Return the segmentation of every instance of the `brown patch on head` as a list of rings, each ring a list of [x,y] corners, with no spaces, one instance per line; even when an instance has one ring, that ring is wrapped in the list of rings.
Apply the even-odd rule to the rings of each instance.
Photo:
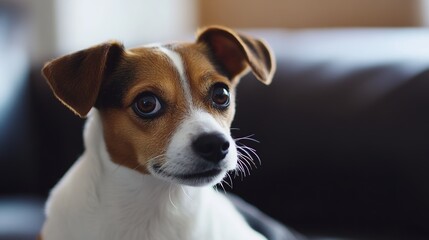
[[[163,53],[156,49],[142,48],[130,50],[117,71],[131,71],[133,76],[132,84],[126,87],[126,91],[123,94],[122,107],[110,107],[100,108],[104,130],[104,136],[107,148],[112,160],[116,163],[147,174],[147,162],[155,157],[157,162],[162,162],[164,158],[162,156],[165,152],[169,140],[187,110],[183,94],[181,89],[179,77],[177,72]],[[145,119],[138,116],[131,107],[138,95],[145,92],[150,92],[156,95],[162,103],[165,108],[162,114],[154,119]],[[111,79],[110,81],[116,82],[121,80],[115,79]],[[115,76],[114,72],[111,76]]]
[[[235,88],[238,82],[239,81],[232,81],[228,78],[220,67],[213,60],[210,52],[207,46],[199,43],[193,44],[185,44],[174,47],[174,50],[180,54],[186,70],[187,76],[192,93],[193,103],[196,107],[204,110],[212,114],[222,127],[228,129],[230,126],[234,117],[235,111]],[[219,110],[213,106],[211,98],[211,93],[213,86],[220,83],[226,85],[230,92],[230,101],[231,105],[225,110]]]

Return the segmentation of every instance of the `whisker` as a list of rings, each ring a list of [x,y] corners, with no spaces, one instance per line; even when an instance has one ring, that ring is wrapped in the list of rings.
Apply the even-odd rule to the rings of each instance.
[[[251,147],[245,145],[241,143],[237,143],[237,148],[247,153],[245,154],[248,155],[253,161],[253,156],[252,158],[251,154],[258,159],[259,165],[262,165],[261,160],[258,154],[257,154],[255,149]],[[246,140],[249,140],[251,139],[247,139],[247,137],[246,136]],[[253,138],[252,140],[254,140]]]
[[[226,191],[223,185],[223,181],[222,181],[217,185],[220,185],[224,192],[225,195],[226,193]]]
[[[254,154],[256,155],[256,150],[254,148],[244,145],[239,146],[244,149],[248,150]]]
[[[243,177],[241,179],[242,181],[244,176],[245,177],[247,177],[247,174],[246,169],[249,170],[244,162],[240,160],[241,172]]]
[[[224,183],[232,189],[232,187],[227,181],[223,180],[220,182]]]
[[[257,166],[254,161],[251,155],[244,149],[239,149],[239,150],[244,152],[242,153],[240,153],[239,156],[240,157],[244,160],[245,160],[252,163],[255,167],[256,169],[257,167]]]
[[[255,149],[245,146],[245,149],[248,150],[258,159],[259,165],[262,165],[262,162],[258,154],[257,154]]]
[[[253,138],[254,134],[253,134],[243,137],[233,139],[236,141],[236,142],[244,140],[252,141],[253,142],[260,143],[259,141]]]
[[[234,139],[236,143],[237,150],[239,153],[239,158],[242,160],[243,164],[248,164],[250,168],[251,169],[252,169],[252,165],[256,168],[257,168],[257,164],[255,162],[255,158],[256,158],[260,166],[262,163],[261,159],[254,148],[247,146],[241,142],[239,141],[245,141],[245,140],[254,142],[259,143],[259,141],[253,138],[255,134],[252,134],[247,136]],[[249,176],[250,174],[248,170]]]
[[[233,182],[231,177],[228,171],[226,174],[228,177],[230,181],[230,186],[232,190],[233,187]]]
[[[238,167],[234,169],[234,178],[235,178],[240,176],[240,172],[238,168]]]
[[[183,192],[188,199],[188,200],[192,200],[191,196],[189,196],[189,195],[186,191],[183,186],[180,186]]]
[[[239,173],[241,173],[241,179],[243,179],[243,173],[245,178],[245,175],[244,169],[243,167],[240,159],[238,159],[237,166],[238,171],[239,169]]]
[[[251,166],[250,163],[249,163],[244,159],[246,158],[242,159],[243,166],[246,168],[248,175],[251,175],[250,170],[251,170]]]
[[[243,171],[242,172],[244,173],[244,177],[246,177],[246,174],[245,169],[246,169],[248,174],[250,175],[250,170],[246,164],[242,161],[238,161],[242,164],[240,164],[242,168]]]
[[[252,163],[255,167],[256,168],[257,168],[254,162],[246,158],[244,158],[242,159],[244,164],[246,164],[250,170],[253,170],[252,165]],[[250,173],[249,174],[250,176]]]
[[[169,200],[173,207],[177,210],[178,208],[177,207],[172,200],[171,195],[171,191],[172,185],[170,182],[169,189]]]
[[[242,181],[243,179],[243,177],[240,167],[239,159],[238,159],[236,168],[234,170],[234,178],[240,177]]]

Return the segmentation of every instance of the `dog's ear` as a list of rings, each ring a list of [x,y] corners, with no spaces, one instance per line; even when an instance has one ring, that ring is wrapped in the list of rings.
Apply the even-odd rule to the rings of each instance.
[[[115,41],[111,41],[83,50],[67,55],[46,63],[42,70],[42,74],[46,79],[56,97],[76,114],[81,117],[85,117],[96,102],[102,81],[115,65],[123,54],[124,50],[123,45]]]
[[[238,34],[230,29],[218,26],[212,26],[201,30],[197,35],[197,42],[202,42],[207,44],[215,59],[226,72],[231,79],[239,77],[248,72],[249,66],[255,76],[262,82],[267,85],[271,83],[276,67],[276,63],[274,55],[266,43],[260,40]]]

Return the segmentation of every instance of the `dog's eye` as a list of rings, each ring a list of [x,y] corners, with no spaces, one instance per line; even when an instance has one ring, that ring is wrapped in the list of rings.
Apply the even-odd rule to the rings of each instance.
[[[160,112],[162,110],[162,106],[157,96],[152,93],[141,93],[135,100],[133,105],[133,109],[136,114],[143,118],[153,118],[157,116]]]
[[[228,107],[230,103],[230,95],[228,87],[224,84],[218,83],[219,84],[215,84],[212,89],[211,97],[214,107],[221,109],[224,109]]]

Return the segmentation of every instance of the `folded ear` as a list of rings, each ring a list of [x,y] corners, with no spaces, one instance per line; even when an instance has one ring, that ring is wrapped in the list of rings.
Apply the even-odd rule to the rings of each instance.
[[[123,44],[114,41],[105,43],[83,50],[67,55],[46,63],[42,70],[42,74],[46,79],[55,95],[59,100],[76,114],[84,118],[96,102],[102,81],[124,52]]]
[[[266,43],[260,40],[238,34],[230,29],[218,26],[212,26],[201,30],[198,34],[197,38],[197,42],[201,42],[206,43],[212,52],[215,59],[227,73],[231,79],[238,77],[248,72],[249,66],[255,76],[262,82],[267,85],[271,83],[276,67],[274,55]]]

